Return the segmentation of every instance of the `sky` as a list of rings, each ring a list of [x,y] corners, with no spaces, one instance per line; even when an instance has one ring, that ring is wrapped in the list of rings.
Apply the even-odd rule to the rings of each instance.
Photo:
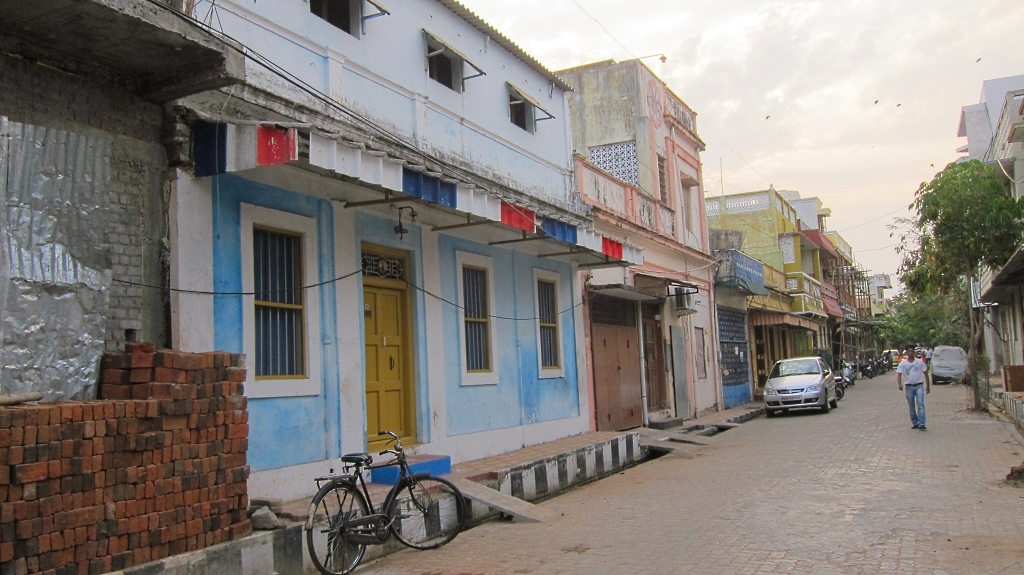
[[[905,216],[918,187],[959,156],[955,150],[967,141],[956,136],[961,106],[979,102],[982,80],[1024,74],[1024,3],[1019,0],[756,1],[636,0],[461,0],[468,7],[552,70],[608,59],[622,60],[665,53],[665,63],[656,56],[642,60],[698,113],[698,133],[708,146],[701,156],[707,197],[776,187],[819,197],[833,213],[826,226],[849,240],[859,263],[873,273],[890,273],[895,285],[899,259],[888,226],[897,216]]]

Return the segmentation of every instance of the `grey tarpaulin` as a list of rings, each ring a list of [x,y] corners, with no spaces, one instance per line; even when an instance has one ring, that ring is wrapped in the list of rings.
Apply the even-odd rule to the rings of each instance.
[[[36,391],[45,393],[45,401],[94,398],[104,340],[111,273],[107,201],[110,184],[111,141],[105,139],[54,129],[11,122],[0,116],[0,216],[0,394]]]

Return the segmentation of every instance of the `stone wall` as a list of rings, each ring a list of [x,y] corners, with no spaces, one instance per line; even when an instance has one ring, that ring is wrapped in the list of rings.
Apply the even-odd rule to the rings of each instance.
[[[116,570],[249,536],[247,481],[248,411],[241,381],[245,380],[244,355],[221,353],[190,354],[156,350],[152,344],[128,343],[126,353],[105,355],[101,394],[117,398],[94,401],[0,407],[0,571],[4,573],[92,574]]]
[[[107,196],[109,223],[106,238],[110,246],[110,268],[115,279],[160,286],[165,284],[168,185],[166,181],[167,160],[161,140],[163,112],[160,106],[144,101],[113,86],[101,84],[23,59],[0,54],[0,116],[6,116],[12,121],[109,139],[111,143],[110,186]],[[140,339],[169,343],[166,318],[168,306],[161,291],[115,283],[111,286],[105,338],[107,351],[116,351],[123,345],[126,330],[138,330]]]

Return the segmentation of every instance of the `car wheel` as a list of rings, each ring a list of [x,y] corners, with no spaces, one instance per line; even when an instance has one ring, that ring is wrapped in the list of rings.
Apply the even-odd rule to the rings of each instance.
[[[830,403],[827,396],[827,392],[826,391],[825,400],[822,406],[820,407],[821,413],[826,414],[830,413]]]
[[[829,404],[832,409],[836,409],[838,406],[838,396],[837,394],[837,398],[830,401]]]
[[[776,415],[776,411],[771,409],[765,409],[765,414],[767,418],[774,418]]]

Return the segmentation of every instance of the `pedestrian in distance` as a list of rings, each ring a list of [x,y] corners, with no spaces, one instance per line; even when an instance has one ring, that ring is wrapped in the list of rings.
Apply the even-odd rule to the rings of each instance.
[[[932,350],[933,349],[929,348],[924,351],[924,356],[926,365],[930,367],[930,364],[932,356]]]
[[[925,417],[924,395],[930,392],[930,380],[927,365],[922,358],[917,357],[913,345],[906,348],[906,353],[897,370],[897,381],[900,390],[905,392],[909,408],[910,417],[913,429],[926,430]]]

